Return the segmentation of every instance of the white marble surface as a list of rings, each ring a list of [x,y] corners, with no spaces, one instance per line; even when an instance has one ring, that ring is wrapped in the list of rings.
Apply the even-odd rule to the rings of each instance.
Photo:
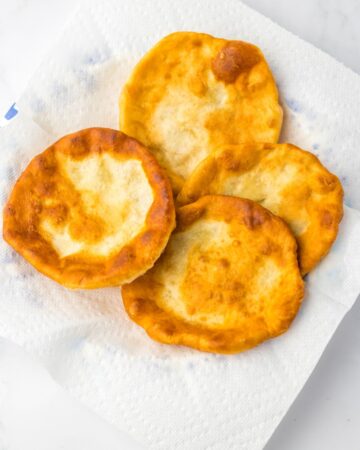
[[[265,450],[341,450],[360,450],[360,416],[359,412],[360,394],[360,354],[358,347],[360,340],[360,300],[342,323],[308,382],[268,444]],[[78,2],[74,0],[63,0],[59,2],[44,0],[0,0],[0,115],[7,110],[23,90],[32,71],[44,56]],[[329,53],[360,74],[360,1],[354,0],[244,0],[247,4],[275,21],[285,28]],[[47,396],[48,390],[40,388],[39,393],[45,396],[40,402],[43,409],[29,409],[18,423],[20,429],[22,421],[38,417],[40,422],[46,417],[46,409],[60,411],[56,416],[57,428],[66,439],[61,439],[55,434],[45,442],[40,427],[28,432],[23,443],[10,447],[5,450],[26,450],[44,448],[48,450],[94,448],[94,435],[101,438],[102,448],[131,448],[126,438],[116,433],[70,399],[65,392],[59,390],[56,396]],[[0,367],[4,359],[0,346]],[[23,386],[32,386],[22,377]],[[71,409],[72,421],[66,420]],[[96,429],[97,433],[89,433],[89,428]],[[17,435],[17,430],[13,428],[13,435]],[[0,440],[0,450],[4,448]]]

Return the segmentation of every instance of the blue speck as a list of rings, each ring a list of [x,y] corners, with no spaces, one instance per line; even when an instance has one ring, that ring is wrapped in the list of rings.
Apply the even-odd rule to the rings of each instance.
[[[54,83],[52,90],[54,95],[55,95],[58,99],[65,100],[68,98],[68,89],[66,85],[58,83]]]
[[[94,92],[97,88],[97,84],[94,76],[86,71],[86,70],[81,69],[79,70],[75,70],[74,73],[78,79],[81,84],[90,92]]]
[[[5,115],[5,119],[7,120],[11,120],[13,117],[17,115],[18,111],[15,106],[15,102],[10,108]]]
[[[103,49],[102,51],[98,50],[92,53],[85,56],[83,60],[85,64],[92,65],[100,64],[104,62],[110,58],[111,54],[110,50],[108,49]]]
[[[303,107],[301,105],[297,100],[293,99],[287,99],[286,101],[287,105],[292,111],[297,113],[302,111]]]
[[[30,105],[32,109],[35,113],[40,113],[44,112],[45,108],[45,104],[44,101],[38,98],[34,98],[33,100],[32,98]]]
[[[16,175],[16,171],[14,166],[7,166],[5,170],[5,178],[7,181],[11,181],[15,179]]]
[[[312,149],[314,150],[318,150],[319,148],[319,144],[316,143],[312,145]]]
[[[76,336],[71,340],[70,345],[71,350],[72,350],[76,351],[81,349],[85,343],[86,339],[86,336]]]
[[[350,208],[353,208],[353,202],[346,196],[344,203],[345,205],[346,206]]]
[[[6,248],[2,256],[1,261],[3,264],[12,263],[14,260],[15,255],[16,255],[14,251],[7,247]]]

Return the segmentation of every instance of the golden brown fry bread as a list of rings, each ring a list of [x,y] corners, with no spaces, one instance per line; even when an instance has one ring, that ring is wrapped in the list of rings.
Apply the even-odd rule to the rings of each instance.
[[[209,35],[191,32],[177,32],[166,37],[150,50],[136,66],[123,90],[120,101],[120,129],[148,146],[168,173],[174,190],[178,192],[185,180],[200,161],[204,159],[212,150],[223,144],[235,144],[247,141],[277,142],[282,124],[282,110],[278,102],[278,92],[271,72],[260,49],[253,45],[242,41],[230,41],[213,37]]]
[[[94,288],[121,284],[132,280],[152,267],[164,248],[175,223],[175,214],[170,183],[153,156],[145,147],[135,140],[118,131],[102,128],[89,128],[64,137],[32,160],[15,185],[4,211],[4,239],[39,271],[65,286],[73,288]]]
[[[144,328],[150,337],[163,343],[186,345],[202,351],[225,353],[238,352],[252,347],[287,330],[296,314],[303,298],[303,283],[298,266],[296,241],[285,223],[261,206],[249,200],[223,196],[204,196],[196,202],[178,209],[177,227],[170,239],[166,250],[151,270],[141,277],[122,288],[123,301],[130,318]]]
[[[338,227],[342,217],[343,209],[342,201],[343,193],[341,185],[337,177],[330,173],[313,154],[302,150],[290,144],[246,144],[237,146],[225,146],[210,156],[199,165],[187,181],[178,197],[179,204],[190,203],[205,194],[223,194],[248,198],[259,203],[287,222],[297,239],[299,247],[299,258],[302,274],[306,274],[315,267],[328,252],[337,235]]]

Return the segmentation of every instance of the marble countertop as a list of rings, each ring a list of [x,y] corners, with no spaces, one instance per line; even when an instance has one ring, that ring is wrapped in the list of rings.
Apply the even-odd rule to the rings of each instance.
[[[359,404],[360,400],[360,354],[358,350],[360,339],[360,302],[359,300],[341,324],[309,380],[267,445],[265,450],[336,450],[341,449],[356,450],[360,448],[359,432],[360,426]],[[0,117],[4,114],[20,95],[34,69],[44,56],[60,32],[65,22],[77,4],[78,0],[63,0],[59,3],[46,0],[0,0]],[[242,0],[247,4],[270,18],[290,31],[325,51],[355,71],[360,74],[360,2],[356,0],[267,0]],[[67,393],[58,391],[44,403],[41,410],[28,411],[28,417],[46,416],[46,408],[57,411],[56,419],[62,438],[56,439],[56,429],[46,436],[29,431],[24,433],[24,444],[15,449],[73,450],[99,448],[98,443],[105,449],[121,448],[128,449],[135,448],[123,437],[102,422],[97,425],[97,418],[71,400],[67,399]],[[2,352],[5,347],[0,345],[0,363],[5,360]],[[97,434],[88,432],[98,425]],[[73,420],[68,421],[69,410]],[[1,450],[1,430],[0,426],[0,446]]]

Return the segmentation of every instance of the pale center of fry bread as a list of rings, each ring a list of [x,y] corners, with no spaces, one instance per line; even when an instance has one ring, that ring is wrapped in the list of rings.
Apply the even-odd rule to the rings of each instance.
[[[216,82],[212,73],[208,72],[207,77],[207,96],[197,96],[193,94],[192,90],[176,89],[167,92],[159,103],[152,117],[152,124],[149,131],[153,145],[157,158],[164,167],[177,167],[178,173],[185,179],[189,176],[196,165],[208,155],[209,141],[209,134],[205,123],[211,113],[226,107],[229,99],[225,85]],[[174,128],[174,117],[176,117],[177,124]],[[201,120],[200,126],[193,126]]]
[[[70,211],[71,217],[67,224],[53,222],[46,218],[41,224],[42,231],[62,258],[83,251],[96,256],[109,255],[115,252],[139,233],[144,225],[145,219],[153,200],[153,194],[141,164],[140,160],[134,160],[121,161],[105,153],[101,155],[91,156],[79,161],[63,157],[59,157],[64,176],[75,186],[80,195],[77,205]],[[82,232],[78,235],[77,229],[80,215],[83,221],[86,220],[99,222],[101,230],[98,242],[87,242],[86,233]],[[119,228],[119,219],[122,224]]]
[[[238,253],[233,251],[235,246],[242,247],[241,240],[246,241],[247,235],[239,236],[236,244],[227,223],[217,221],[199,221],[183,232],[175,234],[169,245],[167,252],[168,257],[167,264],[161,273],[160,280],[164,290],[158,305],[166,311],[175,313],[179,317],[185,318],[190,323],[204,325],[208,327],[224,327],[235,328],[243,322],[247,315],[256,315],[261,313],[272,286],[276,285],[281,272],[272,260],[262,261],[257,266],[252,255],[243,252],[241,260]],[[179,288],[179,274],[184,274],[180,291]],[[246,270],[251,264],[252,270]],[[214,244],[214,236],[218,238]],[[258,295],[262,291],[265,295]]]
[[[299,178],[302,174],[299,173],[299,167],[289,164],[285,165],[272,165],[272,171],[267,172],[266,168],[260,165],[253,170],[243,174],[241,178],[237,175],[231,176],[224,180],[223,190],[225,195],[233,195],[251,199],[259,203],[264,207],[270,210],[275,214],[281,216],[283,208],[283,199],[287,189],[291,189],[295,190],[300,187],[297,185]],[[308,224],[308,219],[306,211],[299,209],[293,210],[290,209],[287,215],[288,223],[293,232],[298,236],[307,230]]]

